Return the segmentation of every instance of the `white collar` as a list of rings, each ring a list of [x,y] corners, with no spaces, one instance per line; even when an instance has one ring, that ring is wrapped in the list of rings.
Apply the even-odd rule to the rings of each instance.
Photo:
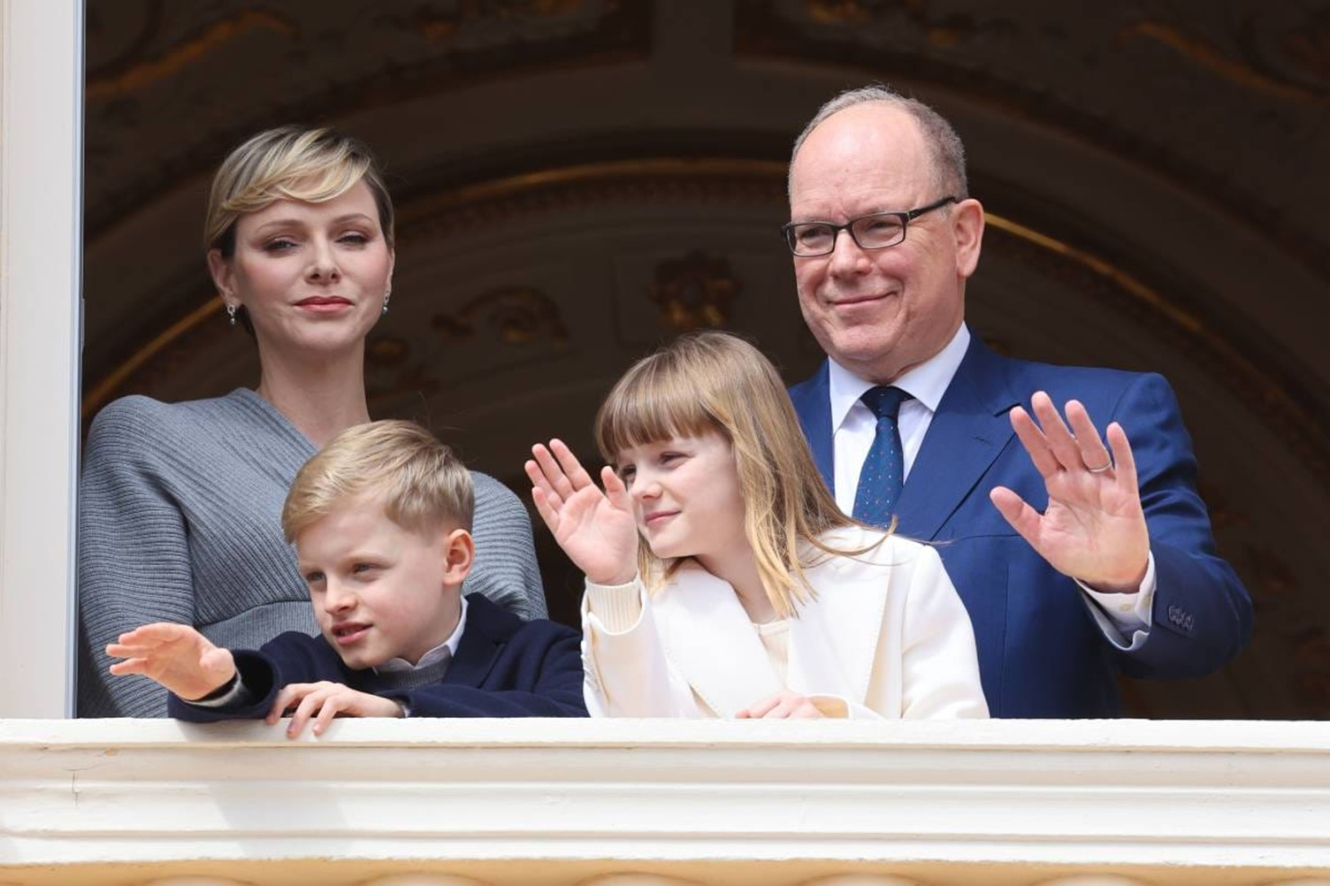
[[[425,653],[414,666],[406,658],[398,657],[388,660],[375,668],[375,673],[398,673],[425,668],[446,659],[450,660],[455,656],[465,628],[468,604],[465,596],[460,596],[460,611],[457,625],[449,637],[442,643]]]
[[[893,386],[903,390],[929,410],[929,414],[935,413],[945,392],[956,374],[969,346],[971,336],[964,321],[947,345],[934,356],[904,373],[892,382]],[[829,358],[829,401],[833,431],[840,428],[851,410],[867,390],[874,387],[874,383],[860,378],[834,360]]]

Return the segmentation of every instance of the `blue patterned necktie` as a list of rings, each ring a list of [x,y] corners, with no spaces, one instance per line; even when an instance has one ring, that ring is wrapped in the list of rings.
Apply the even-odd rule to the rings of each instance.
[[[853,517],[865,523],[885,527],[890,524],[896,502],[902,490],[904,467],[902,445],[897,422],[900,404],[911,396],[896,387],[876,386],[865,392],[860,399],[877,417],[875,437],[862,467],[853,507]]]

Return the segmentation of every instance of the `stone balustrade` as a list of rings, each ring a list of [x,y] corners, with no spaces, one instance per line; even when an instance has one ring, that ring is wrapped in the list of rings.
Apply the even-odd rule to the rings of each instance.
[[[600,721],[340,721],[320,740],[286,741],[280,728],[242,722],[202,727],[166,721],[68,721],[0,720],[0,884],[155,884],[363,884],[377,886],[760,884],[774,886],[1173,886],[1330,886],[1330,724],[1106,721],[945,723]]]

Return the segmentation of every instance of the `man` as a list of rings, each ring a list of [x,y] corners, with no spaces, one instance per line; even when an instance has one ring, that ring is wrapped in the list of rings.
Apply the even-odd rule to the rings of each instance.
[[[1115,676],[1194,677],[1213,671],[1235,655],[1251,633],[1251,600],[1229,565],[1216,556],[1205,507],[1195,489],[1196,464],[1173,392],[1160,376],[1036,364],[999,357],[971,335],[964,322],[964,285],[978,264],[984,227],[983,208],[967,191],[963,147],[952,127],[929,107],[876,86],[844,93],[823,107],[796,142],[790,172],[791,223],[786,227],[804,319],[830,358],[816,375],[790,391],[816,460],[842,508],[867,522],[891,523],[907,536],[934,541],[974,623],[984,689],[994,717],[1106,717],[1119,713]],[[1066,422],[1053,403],[1065,403]],[[1096,430],[1106,424],[1107,446]]]

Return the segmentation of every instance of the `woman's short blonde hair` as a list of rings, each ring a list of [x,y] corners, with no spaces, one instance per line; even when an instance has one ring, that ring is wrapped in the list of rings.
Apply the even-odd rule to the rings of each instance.
[[[373,194],[385,240],[391,248],[394,243],[394,208],[375,157],[363,143],[328,128],[285,126],[260,132],[230,152],[213,178],[205,224],[205,248],[216,249],[228,260],[234,253],[236,224],[240,216],[263,208],[281,198],[317,203],[337,198],[363,180]]]
[[[281,518],[286,540],[291,544],[309,526],[351,501],[372,500],[381,504],[387,517],[403,528],[418,532],[430,532],[443,527],[471,529],[475,498],[469,474],[450,449],[422,427],[409,421],[387,420],[355,426],[340,433],[298,471],[287,496]]]
[[[682,336],[635,364],[615,385],[597,415],[594,432],[601,455],[612,465],[626,448],[717,431],[732,444],[744,506],[744,532],[753,550],[769,600],[783,618],[795,614],[797,604],[812,594],[804,575],[808,545],[828,554],[861,553],[831,549],[819,538],[830,529],[858,524],[842,513],[826,488],[809,451],[785,387],[773,365],[752,344],[727,333],[710,331]],[[638,547],[642,575],[668,577],[679,564],[658,561],[643,540]]]

